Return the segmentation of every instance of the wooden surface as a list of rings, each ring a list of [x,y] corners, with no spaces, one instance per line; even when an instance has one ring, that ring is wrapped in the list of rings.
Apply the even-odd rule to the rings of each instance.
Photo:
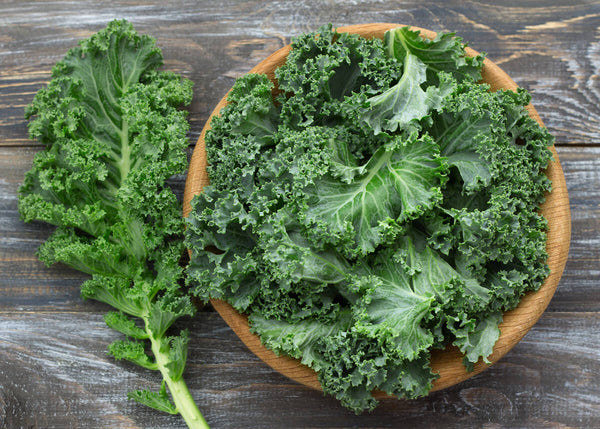
[[[471,371],[466,370],[463,363],[464,354],[456,347],[448,346],[445,350],[432,352],[431,370],[440,376],[433,383],[432,392],[455,385],[481,372],[500,359],[518,343],[537,321],[547,307],[557,287],[566,263],[570,243],[571,225],[570,209],[565,179],[555,147],[551,147],[553,158],[545,172],[552,183],[552,188],[540,210],[548,222],[547,244],[549,276],[537,292],[526,294],[515,309],[504,314],[503,321],[499,327],[501,334],[494,346],[493,353],[487,357],[487,363],[482,360],[476,363]],[[295,359],[285,356],[279,356],[263,345],[258,335],[251,332],[247,316],[238,312],[226,301],[214,299],[210,301],[214,308],[242,341],[253,353],[272,368],[293,380],[312,388],[321,389],[316,372]],[[191,201],[209,182],[204,136],[210,128],[213,116],[218,115],[227,104],[227,94],[219,101],[201,132],[190,161],[183,198],[183,212],[186,218],[191,210]],[[516,90],[518,86],[503,70],[486,57],[482,71],[482,80],[494,91],[501,89]],[[285,64],[291,45],[286,45],[263,60],[249,71],[266,75],[275,83],[275,70]],[[363,37],[383,39],[385,32],[399,26],[391,23],[370,23],[338,27],[338,31],[358,34]],[[542,126],[544,125],[534,106],[530,103],[527,107],[530,116]],[[411,27],[420,31],[422,36],[431,39],[436,38],[436,32],[418,27]],[[477,51],[467,47],[466,54],[472,57],[479,55]],[[380,398],[388,396],[383,392],[377,392],[375,397]]]
[[[35,250],[52,230],[44,224],[24,224],[18,219],[16,191],[40,146],[28,140],[23,110],[38,89],[48,81],[51,67],[76,41],[104,27],[113,18],[128,18],[140,32],[151,33],[163,50],[167,67],[195,81],[195,98],[190,110],[190,141],[195,141],[212,109],[239,76],[288,42],[290,37],[328,22],[341,25],[369,22],[399,22],[435,30],[453,30],[503,68],[521,86],[529,89],[541,118],[554,135],[569,192],[573,227],[570,253],[563,278],[546,312],[520,343],[492,367],[465,382],[414,401],[385,400],[374,413],[356,416],[340,407],[336,401],[280,375],[253,356],[210,306],[183,324],[192,331],[186,378],[194,397],[212,428],[379,427],[529,427],[600,427],[600,259],[598,249],[600,242],[600,61],[600,3],[591,1],[549,0],[501,1],[309,1],[265,2],[172,0],[168,2],[108,1],[18,2],[0,1],[0,428],[39,427],[129,428],[146,427],[184,427],[179,418],[161,414],[124,399],[128,389],[157,386],[158,375],[108,357],[105,346],[121,336],[107,328],[101,318],[107,306],[79,299],[79,285],[86,276],[62,266],[45,267],[35,258]],[[185,176],[173,178],[173,185],[182,193]]]

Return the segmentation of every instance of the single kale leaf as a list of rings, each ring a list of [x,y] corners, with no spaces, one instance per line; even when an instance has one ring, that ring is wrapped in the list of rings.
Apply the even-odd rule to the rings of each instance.
[[[338,32],[327,26],[294,39],[287,62],[275,71],[276,83],[261,74],[239,77],[221,114],[213,120],[205,139],[211,184],[193,200],[185,239],[193,254],[188,273],[193,292],[202,299],[222,298],[249,315],[250,328],[276,353],[291,356],[316,370],[323,390],[357,413],[375,407],[374,389],[410,399],[428,394],[436,377],[429,365],[432,350],[454,345],[462,351],[466,368],[488,359],[499,336],[503,312],[515,307],[525,292],[538,289],[546,277],[546,223],[538,209],[551,185],[543,172],[551,158],[552,136],[527,115],[528,94],[523,90],[490,92],[488,86],[479,83],[484,56],[467,57],[461,40],[446,32],[429,41],[407,28],[391,29],[381,41]]]
[[[407,52],[403,60],[403,73],[398,82],[381,93],[368,98],[363,102],[365,107],[359,108],[360,119],[373,129],[373,133],[421,130],[423,122],[428,123],[432,112],[439,109],[443,100],[451,92],[454,82],[446,75],[441,75],[441,85],[437,86],[429,85],[425,90],[421,85],[425,83],[427,66],[418,57]]]
[[[45,221],[57,227],[37,253],[46,264],[63,263],[92,276],[82,286],[82,296],[107,303],[118,311],[107,314],[106,324],[130,338],[110,345],[109,351],[116,359],[125,359],[146,368],[160,371],[163,377],[163,386],[159,393],[144,391],[131,392],[130,397],[146,405],[171,413],[180,413],[191,426],[206,425],[193,401],[182,378],[187,354],[187,335],[185,331],[173,336],[166,334],[177,319],[195,314],[195,309],[183,286],[183,269],[181,265],[184,223],[181,217],[181,204],[168,183],[169,178],[186,170],[187,112],[179,107],[191,103],[192,83],[172,73],[158,70],[162,63],[162,55],[151,37],[137,34],[131,24],[125,21],[112,21],[106,28],[73,48],[53,69],[50,83],[38,92],[26,110],[31,138],[45,144],[45,149],[37,154],[19,192],[19,211],[26,222]],[[172,402],[167,396],[166,386],[171,393]]]
[[[384,43],[388,55],[401,60],[408,54],[416,56],[423,63],[427,65],[428,80],[435,84],[439,83],[436,75],[440,72],[450,73],[459,82],[465,80],[470,82],[477,81],[481,78],[481,70],[485,55],[480,54],[472,57],[466,56],[465,51],[466,44],[462,44],[462,38],[456,37],[455,33],[439,32],[433,40],[421,37],[420,32],[409,27],[399,27],[386,32],[384,36]]]

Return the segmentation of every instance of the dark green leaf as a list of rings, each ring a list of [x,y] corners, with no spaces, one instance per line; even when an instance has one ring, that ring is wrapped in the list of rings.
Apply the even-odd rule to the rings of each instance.
[[[178,411],[175,406],[170,400],[166,392],[166,388],[164,382],[163,383],[160,392],[154,392],[146,390],[142,390],[132,391],[128,393],[128,398],[151,408],[157,409],[157,410],[171,414],[178,414]]]
[[[125,314],[118,312],[109,312],[103,317],[108,326],[126,335],[136,339],[147,339],[149,336],[144,330],[136,325],[134,320],[130,319]]]

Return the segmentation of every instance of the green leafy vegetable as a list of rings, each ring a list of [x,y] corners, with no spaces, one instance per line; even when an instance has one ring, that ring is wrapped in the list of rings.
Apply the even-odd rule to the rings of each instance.
[[[224,299],[249,316],[250,327],[273,351],[295,357],[316,370],[323,390],[357,413],[377,405],[370,392],[376,389],[409,398],[427,395],[436,377],[428,366],[432,350],[455,344],[464,354],[467,368],[492,353],[504,311],[515,308],[524,292],[538,289],[547,276],[545,222],[538,209],[551,185],[543,172],[551,157],[552,136],[527,115],[528,94],[524,90],[490,92],[488,86],[478,83],[484,56],[467,57],[461,40],[443,32],[430,42],[407,28],[391,29],[382,40],[369,40],[327,28],[295,38],[286,63],[276,70],[277,96],[272,100],[273,83],[265,76],[251,74],[238,79],[220,116],[214,118],[205,139],[211,184],[193,202],[185,240],[193,252],[187,275],[197,297]]]
[[[417,125],[419,121],[428,116],[432,110],[439,108],[444,96],[452,87],[444,82],[444,86],[428,86],[425,91],[421,85],[425,82],[427,67],[417,56],[407,53],[404,58],[404,67],[402,76],[396,84],[383,92],[367,99],[365,104],[369,107],[361,109],[361,119],[371,126],[375,134],[382,132],[394,132],[398,130],[408,130]]]
[[[373,251],[384,239],[388,230],[408,219],[416,216],[424,210],[433,206],[442,196],[440,187],[446,177],[439,173],[444,170],[444,161],[439,155],[439,148],[428,135],[418,138],[414,134],[405,139],[397,138],[380,147],[360,169],[360,173],[351,180],[341,180],[324,175],[312,186],[306,188],[307,205],[303,213],[307,221],[315,224],[322,224],[319,220],[326,219],[323,232],[343,234],[349,227],[355,233],[353,239],[357,246],[357,253],[363,255]],[[394,225],[385,222],[390,219],[394,219]]]
[[[455,33],[439,32],[433,40],[421,37],[420,32],[412,30],[408,27],[401,27],[388,32],[384,36],[384,44],[389,56],[400,59],[407,55],[416,57],[427,66],[428,81],[435,83],[437,82],[439,72],[450,73],[458,80],[478,81],[481,77],[481,68],[483,64],[483,56],[470,57],[465,55],[465,50],[460,37],[455,37]]]
[[[159,393],[144,391],[132,392],[129,397],[141,403],[172,414],[180,413],[191,427],[206,427],[206,423],[194,403],[182,378],[187,354],[187,331],[168,337],[167,330],[181,317],[194,315],[195,309],[188,295],[183,290],[183,271],[180,262],[184,250],[182,238],[184,225],[181,215],[181,205],[168,185],[168,178],[186,170],[187,129],[186,112],[178,108],[191,102],[191,83],[170,72],[156,71],[162,63],[162,57],[152,38],[138,35],[127,21],[113,21],[106,28],[73,48],[54,68],[49,85],[38,92],[26,112],[31,137],[46,145],[46,149],[37,154],[19,192],[19,210],[24,221],[41,220],[55,225],[56,229],[39,250],[39,257],[48,264],[60,262],[92,275],[82,286],[82,297],[106,302],[117,310],[106,315],[106,324],[132,339],[114,342],[109,348],[111,355],[162,373],[163,385]],[[167,395],[166,386],[170,391],[173,404]]]

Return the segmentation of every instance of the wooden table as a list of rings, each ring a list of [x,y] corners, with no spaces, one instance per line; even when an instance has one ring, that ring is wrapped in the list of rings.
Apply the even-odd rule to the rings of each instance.
[[[375,22],[411,24],[434,30],[453,30],[501,66],[520,85],[531,91],[536,108],[554,135],[570,193],[573,231],[570,257],[560,286],[543,318],[505,358],[481,374],[461,384],[414,401],[386,400],[373,413],[356,416],[339,406],[336,400],[294,383],[269,368],[250,353],[210,307],[184,323],[192,332],[186,377],[192,393],[212,428],[331,427],[600,427],[600,255],[600,170],[596,164],[600,157],[600,2],[564,0],[528,0],[515,7],[513,1],[369,1],[357,2],[304,0],[283,2],[174,0],[167,2],[113,1],[13,2],[6,0],[0,3],[0,428],[35,427],[87,427],[92,428],[183,427],[183,421],[125,400],[127,390],[157,387],[159,375],[113,359],[106,354],[107,345],[121,336],[105,326],[102,316],[108,307],[79,299],[79,286],[86,276],[63,266],[46,267],[36,259],[35,251],[53,229],[41,223],[25,224],[18,219],[16,192],[40,145],[28,140],[23,108],[49,79],[51,67],[79,40],[104,27],[112,18],[127,18],[140,32],[152,34],[164,52],[166,67],[195,81],[195,98],[190,110],[190,141],[194,142],[212,109],[234,80],[270,53],[289,42],[290,37],[328,22],[338,25]],[[175,179],[176,188],[182,192],[184,176]]]

